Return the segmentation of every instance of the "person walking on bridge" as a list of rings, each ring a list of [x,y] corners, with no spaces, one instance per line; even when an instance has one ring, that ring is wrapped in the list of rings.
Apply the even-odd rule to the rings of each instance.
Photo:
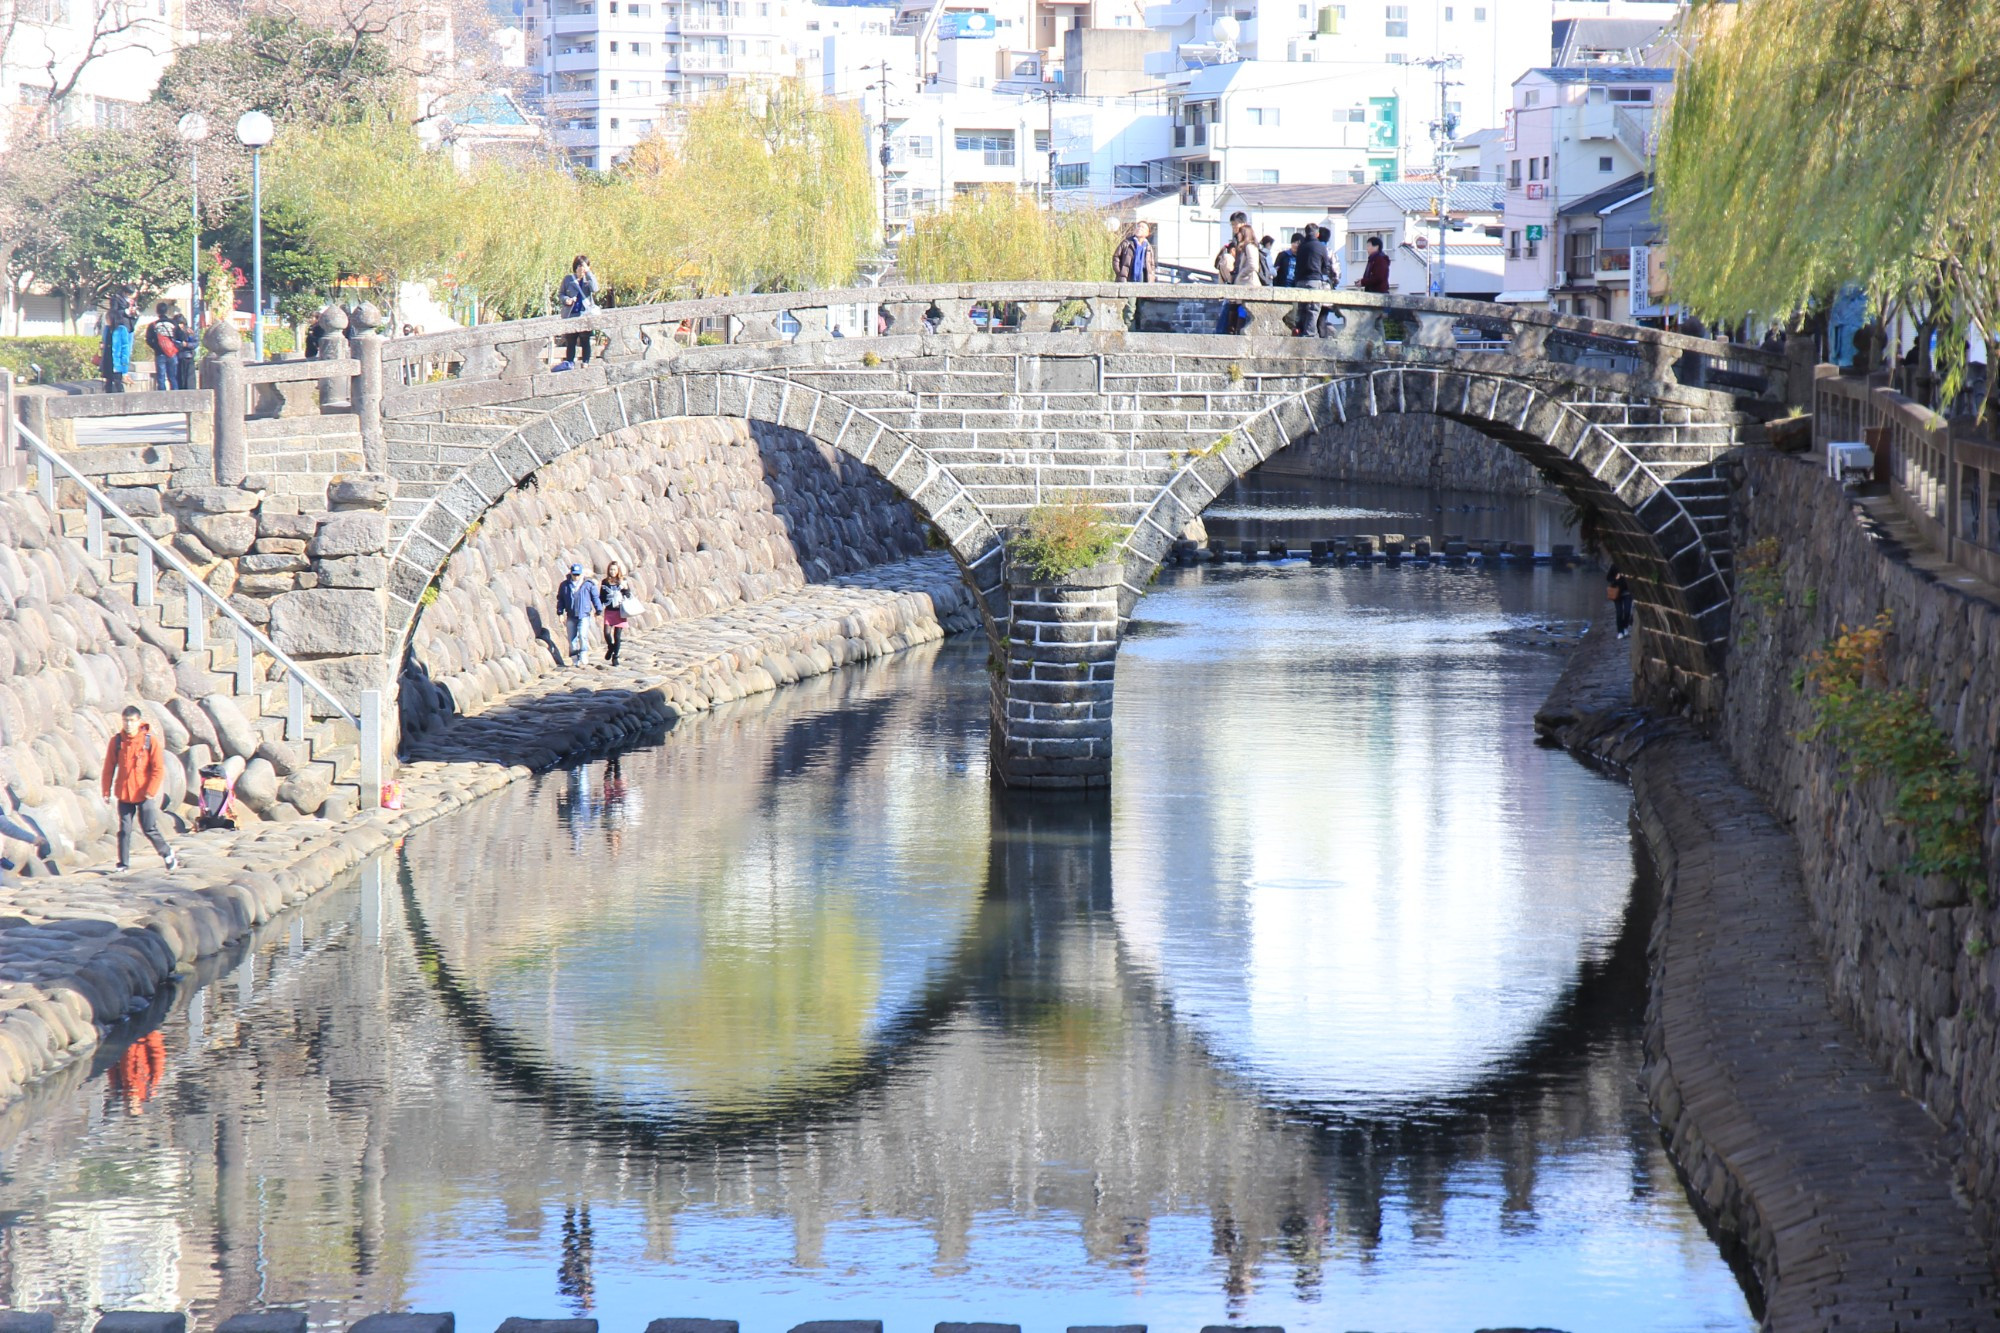
[[[564,318],[580,318],[594,310],[598,285],[586,255],[578,254],[573,261],[571,273],[562,281],[559,297]],[[591,358],[594,335],[589,329],[565,334],[565,361],[569,364],[588,364]]]
[[[579,665],[583,662],[587,624],[592,618],[602,613],[603,605],[597,584],[588,576],[583,566],[579,563],[571,565],[568,575],[558,587],[555,596],[557,613],[564,618],[568,631],[570,666]]]
[[[135,821],[171,871],[179,866],[175,855],[157,826],[157,803],[164,779],[163,751],[138,707],[129,705],[122,711],[121,730],[110,738],[101,771],[101,793],[107,799],[116,798],[118,812],[117,869],[129,869],[130,842]]]
[[[1362,291],[1385,295],[1390,289],[1390,264],[1379,237],[1370,237],[1367,242],[1368,255],[1364,272],[1359,285]]]
[[[1115,282],[1148,283],[1155,281],[1157,266],[1156,248],[1150,242],[1150,224],[1141,221],[1134,223],[1130,233],[1121,240],[1114,253],[1113,278]]]
[[[1294,274],[1296,287],[1315,290],[1330,290],[1335,284],[1337,277],[1326,242],[1329,236],[1328,228],[1308,225],[1298,252]],[[1332,307],[1318,303],[1307,303],[1300,306],[1296,318],[1298,333],[1302,336],[1327,336]]]

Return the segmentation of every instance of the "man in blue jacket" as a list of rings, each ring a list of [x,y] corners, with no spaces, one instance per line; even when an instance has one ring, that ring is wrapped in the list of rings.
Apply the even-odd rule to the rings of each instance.
[[[587,576],[582,564],[572,564],[568,575],[556,590],[556,610],[566,621],[569,639],[570,665],[580,664],[583,659],[585,626],[590,619],[602,613],[602,603],[597,584]]]

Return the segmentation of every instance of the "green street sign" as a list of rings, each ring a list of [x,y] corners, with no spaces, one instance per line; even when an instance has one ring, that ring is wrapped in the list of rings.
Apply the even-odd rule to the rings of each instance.
[[[1526,239],[1532,242],[1538,242],[1545,238],[1545,229],[1543,225],[1532,224],[1525,227]]]

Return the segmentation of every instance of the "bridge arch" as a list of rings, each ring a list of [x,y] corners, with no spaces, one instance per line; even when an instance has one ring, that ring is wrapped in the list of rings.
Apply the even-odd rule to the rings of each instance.
[[[393,663],[404,661],[424,608],[424,595],[481,517],[540,469],[615,432],[651,422],[682,418],[732,418],[790,429],[863,464],[917,510],[940,534],[974,593],[990,633],[1006,619],[1006,594],[1001,536],[953,471],[907,435],[829,391],[746,370],[681,371],[670,365],[648,365],[645,370],[563,400],[493,441],[402,525],[391,544],[386,616]]]
[[[1448,367],[1393,366],[1355,371],[1261,406],[1212,447],[1192,451],[1144,512],[1127,540],[1119,617],[1124,621],[1184,527],[1236,481],[1276,454],[1327,427],[1366,418],[1424,413],[1454,420],[1514,451],[1542,471],[1578,507],[1596,516],[1605,549],[1633,582],[1641,662],[1640,685],[1659,706],[1704,712],[1717,706],[1716,691],[1727,643],[1731,599],[1727,527],[1711,504],[1715,480],[1712,446],[1684,444],[1681,434],[1718,429],[1692,420],[1685,410],[1635,405],[1628,401],[1568,402],[1531,381],[1515,376]]]

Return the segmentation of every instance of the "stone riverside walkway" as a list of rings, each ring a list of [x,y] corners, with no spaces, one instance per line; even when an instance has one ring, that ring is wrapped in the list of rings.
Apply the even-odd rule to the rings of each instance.
[[[400,774],[404,809],[364,811],[342,821],[263,823],[173,838],[182,866],[170,874],[143,848],[140,865],[123,874],[96,868],[50,877],[0,880],[0,1107],[26,1085],[95,1047],[102,1028],[140,1009],[171,976],[335,880],[409,831],[567,756],[613,745],[692,712],[852,662],[901,650],[979,622],[951,558],[939,554],[886,566],[629,636],[619,670],[592,665],[552,674],[417,739]]]
[[[1963,1330],[2000,1328],[1992,1267],[1965,1205],[1956,1197],[1942,1130],[1871,1057],[1829,1005],[1823,958],[1814,942],[1793,839],[1735,774],[1721,750],[1680,723],[1652,720],[1630,706],[1625,648],[1599,625],[1536,720],[1543,730],[1579,751],[1628,769],[1645,838],[1662,870],[1666,894],[1652,943],[1654,976],[1647,1026],[1647,1089],[1674,1155],[1712,1224],[1744,1246],[1764,1288],[1768,1330]]]

